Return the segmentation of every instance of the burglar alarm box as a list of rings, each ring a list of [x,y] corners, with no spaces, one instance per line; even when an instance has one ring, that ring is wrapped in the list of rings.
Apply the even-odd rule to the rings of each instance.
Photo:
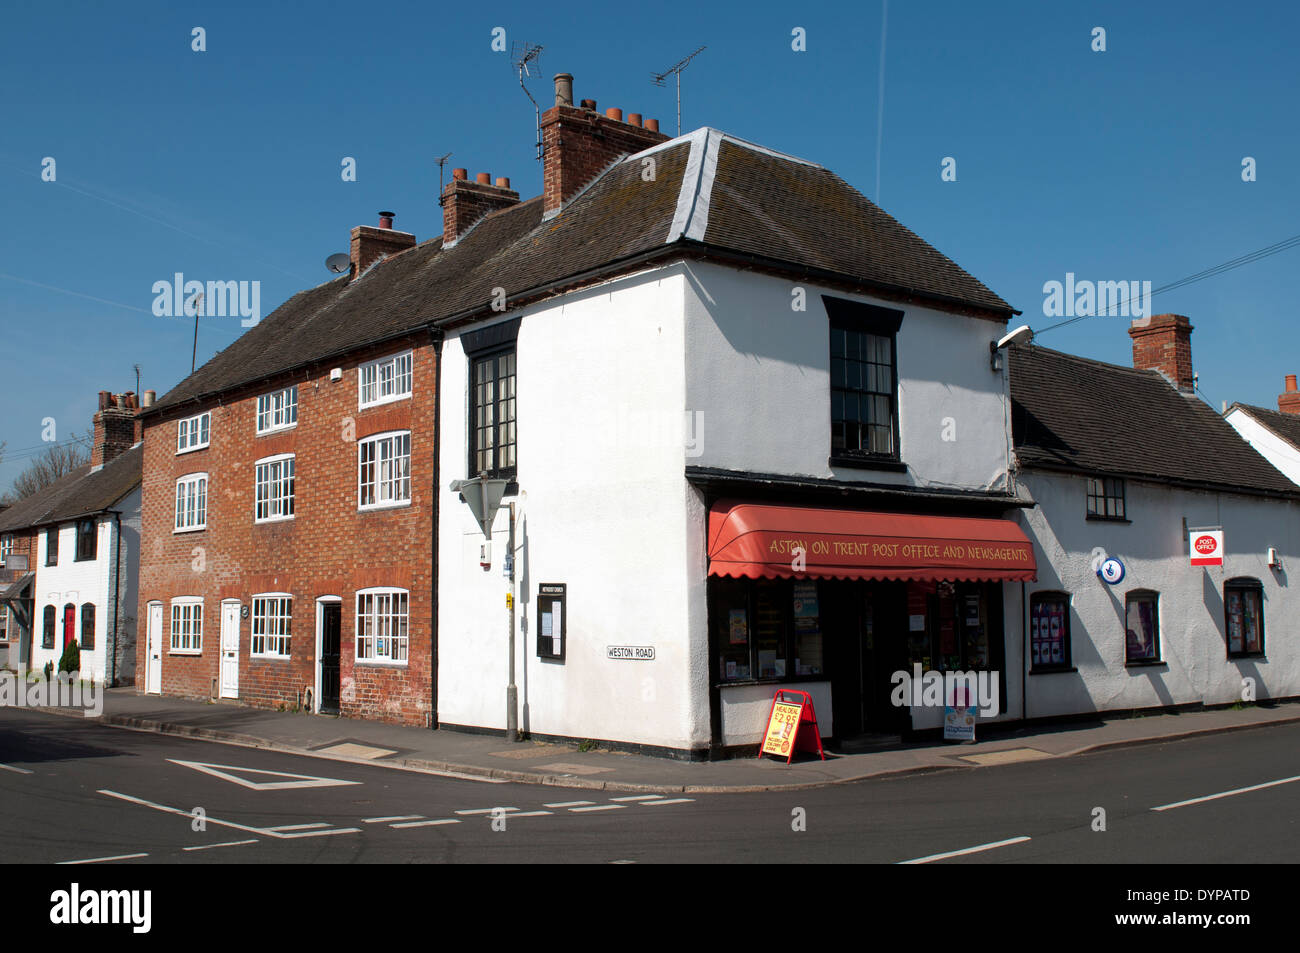
[[[537,604],[537,654],[540,658],[564,660],[566,648],[566,584],[540,584],[538,589]]]

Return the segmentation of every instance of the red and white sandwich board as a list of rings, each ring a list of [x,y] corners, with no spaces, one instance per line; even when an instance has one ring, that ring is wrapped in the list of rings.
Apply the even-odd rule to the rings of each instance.
[[[1189,530],[1190,560],[1192,566],[1221,566],[1223,562],[1223,551],[1224,545],[1222,528]]]

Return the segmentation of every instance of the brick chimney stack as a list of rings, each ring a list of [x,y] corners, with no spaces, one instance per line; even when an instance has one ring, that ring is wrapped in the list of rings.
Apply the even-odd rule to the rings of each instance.
[[[456,241],[481,219],[491,212],[517,204],[519,200],[519,193],[510,189],[510,179],[499,176],[493,185],[490,173],[479,173],[476,182],[469,183],[467,169],[454,169],[451,182],[446,186],[440,199],[443,210],[444,224],[443,243],[445,247]]]
[[[1193,369],[1190,340],[1193,328],[1188,317],[1174,314],[1161,314],[1150,317],[1145,323],[1134,322],[1129,329],[1133,344],[1133,364],[1135,368],[1161,371],[1180,391],[1193,392]]]
[[[93,418],[93,431],[91,461],[92,467],[100,467],[131,448],[137,441],[137,422],[139,407],[134,392],[115,395],[108,391],[100,391],[98,397],[98,409]]]
[[[1285,376],[1285,392],[1278,396],[1278,410],[1282,413],[1296,415],[1300,415],[1300,392],[1297,387],[1297,375],[1291,374]]]
[[[388,211],[380,211],[380,227],[359,226],[352,228],[350,251],[351,263],[350,280],[354,280],[376,261],[383,256],[390,256],[415,246],[416,238],[414,234],[393,230],[392,226],[395,213]]]
[[[573,106],[572,75],[562,73],[555,76],[555,105],[541,115],[544,170],[544,215],[555,214],[565,202],[621,156],[641,151],[670,138],[658,131],[658,120],[647,120],[641,125],[641,114],[633,113],[624,122],[622,110],[615,108],[607,109],[605,115],[598,114],[595,100],[582,100],[578,107]]]

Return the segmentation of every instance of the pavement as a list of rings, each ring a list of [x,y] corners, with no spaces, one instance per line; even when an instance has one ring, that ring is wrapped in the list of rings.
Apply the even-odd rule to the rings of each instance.
[[[826,761],[804,754],[791,765],[773,758],[747,757],[708,762],[688,762],[596,748],[585,752],[575,745],[523,741],[512,745],[501,736],[430,730],[343,717],[255,709],[232,703],[199,701],[139,694],[132,688],[105,691],[100,723],[123,728],[455,777],[501,780],[591,790],[645,793],[734,793],[806,789],[895,775],[951,770],[970,770],[996,765],[1066,757],[1111,748],[1165,742],[1197,735],[1244,730],[1300,721],[1300,702],[1258,703],[1243,707],[1126,717],[1090,716],[1073,722],[1005,728],[981,726],[982,740],[972,743],[919,742],[894,745],[859,754],[827,750]],[[79,711],[44,709],[81,718]]]

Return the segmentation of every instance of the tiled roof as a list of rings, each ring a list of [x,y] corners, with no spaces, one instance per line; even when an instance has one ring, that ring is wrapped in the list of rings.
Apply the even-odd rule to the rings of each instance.
[[[66,521],[108,510],[142,482],[143,448],[142,444],[115,457],[93,473],[89,464],[84,464],[38,492],[19,501],[0,514],[0,531],[9,532]]]
[[[1300,499],[1300,491],[1253,448],[1213,409],[1197,397],[1180,393],[1157,372],[1111,365],[1031,345],[1010,347],[1009,367],[1015,452],[1019,465],[1203,486],[1257,493],[1278,493]]]
[[[1300,415],[1290,414],[1237,402],[1229,407],[1229,413],[1234,409],[1242,409],[1279,437],[1300,450]]]
[[[488,215],[447,248],[437,238],[378,262],[353,282],[344,276],[294,296],[156,402],[149,413],[214,394],[440,323],[446,324],[489,309],[495,289],[504,288],[508,299],[519,299],[655,253],[740,254],[777,266],[832,276],[867,287],[978,310],[1004,319],[1014,312],[1007,303],[828,170],[704,128],[616,162],[553,216],[543,218],[541,196]],[[654,178],[645,180],[643,158],[654,155]]]

